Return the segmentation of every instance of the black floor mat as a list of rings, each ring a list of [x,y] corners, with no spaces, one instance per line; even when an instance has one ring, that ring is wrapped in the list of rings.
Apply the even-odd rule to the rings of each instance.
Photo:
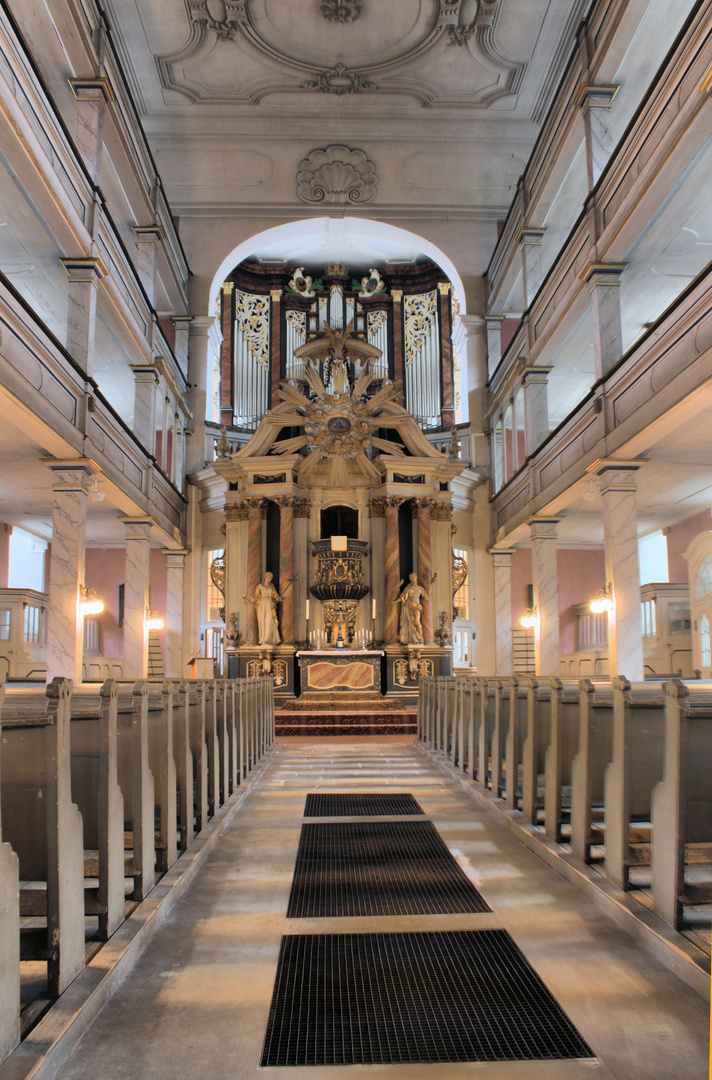
[[[424,812],[412,794],[402,793],[373,794],[368,793],[335,793],[331,794],[307,794],[304,816],[308,818],[329,817],[382,816],[410,816],[423,815]]]
[[[289,918],[489,912],[490,908],[453,857],[430,821],[405,821],[401,822],[349,822],[305,824],[302,829],[287,914]]]
[[[502,930],[456,932],[386,934],[298,935],[283,937],[261,1065],[277,1066],[546,1060],[592,1058],[593,1053],[508,934]]]

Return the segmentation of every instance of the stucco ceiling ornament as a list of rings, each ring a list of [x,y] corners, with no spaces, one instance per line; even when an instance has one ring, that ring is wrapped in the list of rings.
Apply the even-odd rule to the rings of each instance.
[[[378,89],[376,84],[365,79],[360,72],[348,69],[342,64],[337,64],[334,68],[319,72],[315,78],[308,80],[302,84],[305,88],[318,90],[324,93],[330,93],[339,96]]]
[[[374,163],[368,159],[364,151],[337,144],[313,150],[301,163],[297,178],[297,193],[300,199],[309,203],[368,203],[376,196],[377,180]]]
[[[361,15],[363,8],[362,0],[323,0],[320,7],[322,15],[328,20],[342,25],[354,21]]]

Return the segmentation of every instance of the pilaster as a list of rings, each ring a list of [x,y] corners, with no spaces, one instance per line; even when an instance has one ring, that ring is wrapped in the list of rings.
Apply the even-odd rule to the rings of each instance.
[[[146,450],[152,455],[155,444],[156,394],[160,380],[157,368],[151,364],[131,365],[135,381],[134,416],[133,431]]]
[[[533,453],[549,435],[548,393],[547,386],[549,372],[553,369],[548,366],[533,366],[525,368],[522,377],[522,384],[524,395],[526,450],[528,456]],[[516,416],[514,422],[513,439],[516,439]]]
[[[59,259],[67,272],[69,280],[69,295],[67,333],[67,350],[89,378],[93,375],[97,294],[99,282],[106,274],[106,269],[99,259],[81,257],[76,259],[66,258]]]
[[[165,551],[167,578],[166,611],[166,674],[168,678],[184,677],[183,657],[183,619],[184,573],[185,557],[189,552],[185,549]]]
[[[517,239],[521,249],[522,259],[525,307],[529,308],[543,281],[543,269],[541,251],[542,240],[547,230],[543,228],[524,227],[520,229],[517,235]]]
[[[597,381],[604,378],[621,357],[623,352],[620,301],[621,276],[627,264],[613,264],[595,263],[588,266],[584,272],[584,278],[589,286],[591,297],[591,310],[595,369]]]
[[[618,87],[609,85],[583,85],[579,92],[579,104],[582,110],[584,124],[588,190],[593,190],[611,155],[613,148],[613,135],[611,119],[611,107],[618,91]]]
[[[104,117],[106,106],[114,100],[114,94],[108,79],[104,77],[91,77],[89,78],[69,78],[68,82],[77,101],[77,120],[75,136],[76,145],[93,182],[98,188],[101,184],[101,175]]]
[[[536,672],[537,676],[556,677],[560,674],[560,641],[556,531],[561,518],[553,516],[544,518],[530,518],[529,523],[531,539],[534,601],[538,614],[535,630],[535,656]]]
[[[137,249],[137,260],[136,269],[148,297],[150,303],[153,307],[155,300],[155,281],[158,245],[164,238],[164,232],[159,224],[150,224],[143,226],[133,226],[132,230],[136,239]]]
[[[190,325],[190,334],[188,380],[191,386],[190,397],[190,409],[193,420],[193,431],[187,447],[186,460],[187,472],[191,474],[200,470],[205,466],[205,420],[207,413],[207,383],[210,337],[216,321],[212,316],[199,316],[193,318]]]
[[[509,676],[513,674],[512,637],[511,582],[511,561],[514,549],[492,550],[492,561],[494,581],[494,608],[495,630],[496,675]]]
[[[465,335],[467,374],[469,428],[473,469],[487,471],[489,467],[489,445],[484,422],[488,404],[488,352],[489,320],[477,315],[461,315],[460,319]],[[499,343],[499,329],[496,336]],[[498,318],[497,322],[501,325],[502,320]]]
[[[219,391],[220,413],[220,424],[228,426],[234,424],[234,282],[224,282],[220,293],[220,320],[222,339],[220,358],[220,386]]]
[[[123,678],[142,679],[147,677],[148,633],[146,622],[146,615],[149,604],[149,579],[150,531],[155,519],[147,516],[135,517],[121,517],[126,531],[126,547],[124,585],[124,653]]]

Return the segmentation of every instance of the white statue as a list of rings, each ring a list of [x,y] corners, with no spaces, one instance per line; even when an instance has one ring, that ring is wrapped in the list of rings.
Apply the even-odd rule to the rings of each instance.
[[[422,599],[425,595],[425,589],[419,585],[416,572],[409,575],[409,581],[395,602],[401,604],[400,627],[399,642],[404,645],[424,644],[421,616],[422,610]]]
[[[281,598],[272,582],[273,575],[269,572],[264,575],[263,581],[257,585],[253,596],[247,599],[255,606],[258,625],[258,641],[260,645],[278,645],[281,641],[278,624],[277,605],[281,602]]]

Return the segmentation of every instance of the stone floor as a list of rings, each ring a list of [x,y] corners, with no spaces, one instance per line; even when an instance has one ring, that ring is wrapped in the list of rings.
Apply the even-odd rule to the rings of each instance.
[[[267,767],[234,814],[199,878],[190,886],[136,964],[131,975],[94,1022],[61,1076],[63,1080],[135,1080],[239,1080],[257,1076],[280,944],[283,933],[389,930],[475,929],[486,925],[506,928],[597,1055],[598,1061],[324,1067],[309,1071],[321,1077],[387,1078],[501,1080],[701,1080],[708,1075],[709,1007],[564,880],[527,850],[486,811],[478,808],[408,744],[359,743],[278,745]],[[390,790],[412,792],[491,906],[494,915],[285,920],[306,792]],[[271,1070],[283,1078],[308,1075],[304,1067]]]

